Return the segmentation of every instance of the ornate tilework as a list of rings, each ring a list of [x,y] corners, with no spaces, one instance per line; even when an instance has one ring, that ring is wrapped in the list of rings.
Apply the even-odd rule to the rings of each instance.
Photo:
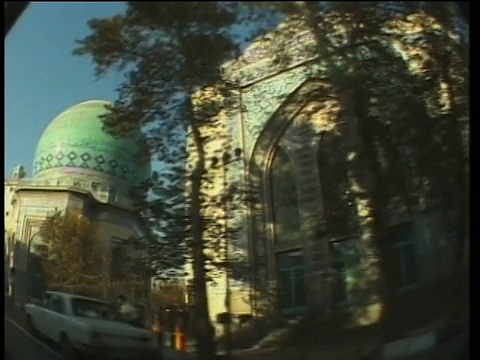
[[[287,98],[297,88],[307,79],[309,74],[304,67],[300,67],[281,74],[273,78],[259,82],[247,88],[242,91],[242,97],[244,108],[244,117],[245,127],[247,131],[245,135],[245,155],[249,158],[254,144],[261,131],[264,127],[266,123]],[[262,102],[257,100],[262,98]]]
[[[282,26],[270,32],[266,36],[257,38],[243,53],[240,57],[225,64],[223,69],[225,77],[238,83],[242,86],[258,82],[267,77],[282,73],[287,69],[292,68],[313,59],[317,56],[316,42],[314,37],[310,30],[302,23],[293,19],[285,21],[285,24],[290,23],[290,25]],[[297,30],[294,36],[288,29],[289,27]]]
[[[35,159],[34,166],[34,172],[37,174],[43,171],[55,168],[66,168],[71,167],[80,168],[98,171],[121,178],[121,179],[131,181],[141,181],[138,170],[132,168],[130,164],[123,164],[119,165],[119,161],[115,159],[109,159],[102,155],[95,156],[83,150],[81,154],[71,150],[66,157],[63,153],[43,155]]]
[[[73,168],[91,170],[110,175],[129,182],[137,182],[146,179],[150,174],[150,164],[147,160],[143,162],[139,160],[138,152],[141,133],[129,138],[120,138],[112,136],[103,129],[102,118],[109,112],[105,106],[109,103],[102,101],[88,101],[74,106],[63,112],[53,120],[45,130],[37,146],[33,168],[35,176],[44,171],[52,169]]]

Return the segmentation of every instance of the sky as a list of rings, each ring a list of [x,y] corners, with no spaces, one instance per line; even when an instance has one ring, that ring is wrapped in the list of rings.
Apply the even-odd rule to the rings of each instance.
[[[27,172],[27,176],[31,175],[34,154],[37,143],[48,123],[65,109],[82,101],[93,99],[115,100],[115,89],[121,81],[121,75],[114,73],[99,81],[94,80],[94,68],[89,58],[83,58],[72,55],[76,40],[81,39],[90,33],[86,22],[92,18],[109,17],[123,11],[124,2],[31,2],[31,4],[15,25],[5,42],[5,172],[8,177],[15,165],[24,165]]]
[[[114,101],[116,97],[115,90],[121,82],[121,74],[114,72],[97,82],[94,77],[94,66],[88,57],[79,57],[71,55],[75,45],[75,40],[81,39],[90,34],[87,24],[89,19],[108,17],[123,12],[126,2],[32,2],[11,31],[5,42],[5,71],[6,75],[5,86],[5,176],[10,176],[14,167],[22,164],[27,172],[27,177],[31,175],[33,159],[37,143],[47,125],[58,115],[69,107],[85,100],[98,99]],[[247,24],[232,28],[232,34],[239,38],[241,44],[252,30]],[[261,22],[276,24],[278,19],[272,18]],[[157,161],[152,161],[152,167],[157,167]]]

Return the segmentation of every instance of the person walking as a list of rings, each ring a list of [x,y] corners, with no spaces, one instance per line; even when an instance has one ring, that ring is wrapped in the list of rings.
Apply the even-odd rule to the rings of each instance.
[[[15,294],[16,286],[16,271],[14,267],[11,267],[9,271],[8,282],[9,285],[8,294],[13,305],[14,303],[15,305],[15,298],[16,292]]]
[[[119,313],[123,321],[124,321],[132,325],[137,326],[138,324],[138,312],[137,308],[128,302],[127,298],[123,295],[119,295],[117,299],[118,299],[119,307]]]

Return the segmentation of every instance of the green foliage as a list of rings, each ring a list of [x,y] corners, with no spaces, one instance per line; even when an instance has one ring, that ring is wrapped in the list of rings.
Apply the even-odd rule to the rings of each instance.
[[[335,214],[343,200],[333,184],[348,180],[350,199],[357,207],[361,243],[368,267],[380,270],[377,283],[381,285],[381,296],[386,310],[393,294],[389,287],[394,271],[385,230],[392,215],[410,215],[428,210],[439,211],[456,218],[458,258],[464,245],[468,204],[468,123],[468,42],[459,32],[458,21],[450,3],[371,3],[333,2],[328,4],[309,2],[266,2],[251,4],[276,13],[282,13],[295,20],[287,31],[295,32],[294,27],[307,28],[315,39],[316,60],[326,71],[324,78],[332,90],[327,97],[314,99],[321,102],[333,97],[340,103],[341,112],[335,121],[338,141],[342,146],[332,152],[332,159],[341,158],[338,167],[345,167],[346,172],[337,176],[323,175],[326,202],[327,227],[332,235],[343,226],[335,223]],[[276,63],[288,67],[292,53],[287,41],[279,40],[277,44]]]
[[[74,54],[92,57],[98,78],[113,69],[124,73],[126,78],[118,90],[118,98],[115,102],[110,115],[105,118],[105,127],[114,134],[127,135],[140,127],[146,135],[150,154],[163,163],[164,167],[159,176],[152,177],[151,182],[138,191],[139,208],[151,230],[150,234],[162,233],[163,245],[152,236],[146,237],[146,246],[155,249],[152,259],[155,274],[165,265],[165,251],[167,247],[178,254],[185,248],[193,265],[195,297],[196,331],[200,356],[206,359],[212,359],[213,346],[211,328],[209,324],[205,284],[207,256],[205,249],[204,229],[210,224],[201,209],[210,202],[202,191],[203,185],[208,183],[205,147],[210,138],[201,133],[201,127],[210,124],[220,108],[207,98],[194,104],[194,92],[206,86],[219,82],[222,74],[221,65],[230,57],[235,55],[237,47],[226,29],[237,21],[236,4],[216,2],[168,2],[164,3],[146,2],[129,2],[125,13],[106,19],[92,19],[89,23],[91,34],[79,42]],[[193,152],[196,158],[187,171],[187,152]],[[191,135],[193,147],[187,151],[186,138],[187,129]],[[190,180],[190,188],[185,199],[185,180]]]
[[[285,31],[293,35],[301,25],[314,34],[317,65],[327,69],[323,76],[330,89],[324,96],[317,96],[316,102],[334,98],[340,105],[341,113],[333,120],[337,126],[335,156],[324,154],[324,165],[332,169],[337,159],[346,169],[326,175],[327,227],[331,233],[340,233],[359,228],[362,249],[369,269],[379,269],[368,274],[381,286],[383,302],[388,303],[392,294],[387,285],[394,271],[386,236],[387,221],[393,213],[410,214],[432,208],[443,211],[446,217],[453,218],[458,230],[458,255],[460,259],[468,212],[468,153],[469,123],[468,40],[451,35],[458,33],[449,3],[437,4],[375,2],[353,3],[278,2],[228,3],[210,2],[162,3],[130,2],[125,13],[108,19],[94,19],[89,24],[92,34],[79,42],[75,54],[91,56],[99,78],[113,68],[126,74],[110,116],[105,118],[105,126],[111,133],[124,135],[141,128],[147,136],[148,147],[145,152],[168,165],[138,192],[139,209],[152,233],[142,245],[152,251],[152,259],[159,259],[153,270],[156,275],[172,264],[160,256],[185,249],[193,264],[199,339],[210,346],[205,283],[208,279],[207,268],[228,266],[210,256],[208,246],[218,250],[237,230],[235,226],[225,228],[226,215],[208,214],[203,209],[225,201],[211,198],[208,191],[214,182],[206,148],[216,136],[202,130],[220,123],[216,117],[222,109],[228,110],[232,103],[209,98],[195,99],[193,94],[206,86],[219,83],[219,92],[228,100],[233,85],[223,83],[221,64],[236,55],[238,48],[226,30],[241,19],[237,8],[245,7],[264,14],[287,15],[297,19]],[[291,51],[281,39],[277,41],[276,65],[287,65],[291,59]],[[354,219],[347,229],[342,229],[342,222],[350,217],[352,205],[356,206],[358,225]],[[185,179],[189,181],[188,194],[185,198]],[[203,358],[209,358],[208,350],[201,350]],[[192,143],[187,148],[186,130]],[[187,167],[187,157],[193,158]]]
[[[33,255],[40,258],[50,286],[102,285],[105,278],[107,261],[104,250],[96,237],[90,221],[78,213],[68,212],[64,215],[57,213],[50,216],[44,221],[40,233],[41,242],[34,244]]]

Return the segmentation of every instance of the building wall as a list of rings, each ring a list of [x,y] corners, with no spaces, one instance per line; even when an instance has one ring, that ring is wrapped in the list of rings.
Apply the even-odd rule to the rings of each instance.
[[[12,246],[10,254],[11,261],[17,272],[17,295],[19,301],[25,301],[27,294],[27,261],[30,243],[33,237],[39,230],[41,225],[45,220],[48,215],[53,213],[57,209],[64,212],[68,206],[69,194],[66,192],[58,192],[35,190],[32,191],[28,190],[16,189],[13,197],[14,203],[9,220],[9,235],[12,241]]]
[[[330,246],[332,235],[324,234],[324,206],[321,188],[322,176],[316,161],[319,135],[323,132],[336,131],[329,120],[337,118],[339,107],[335,101],[319,103],[313,99],[307,104],[307,96],[320,92],[326,86],[322,81],[325,71],[320,61],[312,62],[316,55],[312,34],[297,23],[298,34],[283,33],[282,26],[263,38],[258,39],[246,49],[243,55],[225,66],[225,75],[238,86],[229,99],[238,105],[225,114],[221,125],[205,131],[210,135],[214,134],[216,149],[206,155],[239,148],[243,151],[242,161],[233,162],[226,167],[228,183],[234,183],[248,192],[255,191],[258,198],[239,207],[232,213],[230,221],[243,224],[237,236],[244,245],[244,256],[253,272],[255,292],[275,290],[276,274],[275,255],[280,251],[300,249],[304,256],[307,270],[306,277],[310,305],[320,310],[327,310],[333,306],[332,291]],[[445,227],[441,220],[419,208],[414,209],[409,216],[405,216],[404,208],[389,209],[392,224],[413,220],[415,239],[411,239],[415,248],[419,274],[423,283],[432,282],[446,274],[452,265],[451,253],[453,238],[446,240]],[[277,144],[283,148],[294,165],[294,173],[301,216],[303,237],[300,243],[290,244],[280,244],[275,240],[270,193],[270,173],[272,157]],[[221,310],[225,291],[209,288],[211,308],[213,312]],[[279,50],[271,39],[288,41],[290,51],[280,65],[274,61]],[[222,175],[216,175],[215,186],[221,190]],[[260,302],[259,298],[249,303]],[[391,26],[403,26],[399,23]],[[204,92],[208,96],[210,89]]]
[[[137,223],[134,216],[129,212],[110,205],[100,204],[87,194],[80,194],[67,191],[37,188],[31,186],[27,188],[17,188],[17,184],[8,183],[4,186],[6,191],[5,198],[7,213],[5,217],[6,235],[5,233],[7,258],[18,271],[18,279],[19,289],[18,294],[20,302],[26,300],[26,287],[27,259],[32,238],[38,233],[42,224],[48,216],[56,211],[66,212],[71,211],[82,213],[93,220],[92,224],[94,231],[106,254],[106,258],[110,259],[112,250],[111,245],[113,239],[126,239],[132,236],[139,236]],[[110,272],[110,263],[106,263],[104,271]],[[92,206],[97,209],[92,211]]]

